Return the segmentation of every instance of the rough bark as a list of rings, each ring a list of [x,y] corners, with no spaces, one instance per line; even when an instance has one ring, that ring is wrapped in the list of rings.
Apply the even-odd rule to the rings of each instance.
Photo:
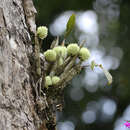
[[[29,69],[31,66],[29,61],[29,57],[32,53],[32,44],[29,32],[29,27],[32,32],[35,32],[34,16],[33,18],[32,16],[34,12],[35,14],[34,6],[33,8],[29,7],[30,9],[24,8],[25,7],[27,3],[25,2],[31,2],[31,0],[0,0],[0,130],[35,130],[39,127],[38,125],[43,121],[39,119],[39,118],[35,111],[34,107],[35,105],[33,93],[33,87],[31,83],[32,82],[30,69]],[[46,130],[43,127],[42,130]],[[29,12],[30,10],[32,8],[31,12]],[[34,25],[34,26],[31,26],[31,24]]]

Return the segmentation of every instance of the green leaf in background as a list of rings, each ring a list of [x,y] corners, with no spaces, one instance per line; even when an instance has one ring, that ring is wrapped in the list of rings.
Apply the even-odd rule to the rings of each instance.
[[[66,31],[64,36],[65,38],[69,35],[73,28],[75,24],[75,18],[76,20],[75,16],[76,18],[75,14],[72,14],[69,19],[66,26]]]

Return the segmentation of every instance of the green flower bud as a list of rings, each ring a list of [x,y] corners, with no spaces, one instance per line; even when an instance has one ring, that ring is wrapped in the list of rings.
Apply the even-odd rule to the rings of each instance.
[[[58,61],[58,66],[61,66],[64,62],[63,58],[61,56]]]
[[[37,28],[37,34],[41,40],[42,39],[43,39],[47,37],[48,32],[48,28],[45,26],[41,26]]]
[[[67,54],[67,48],[64,46],[62,46],[62,54],[63,58],[66,58]]]
[[[52,85],[52,81],[50,76],[46,76],[45,79],[45,87],[51,86]]]
[[[54,47],[53,49],[57,54],[58,55],[62,55],[63,58],[66,58],[67,54],[67,48],[64,46],[56,46],[58,47]]]
[[[58,76],[53,76],[52,79],[52,84],[55,85],[59,83],[60,79]]]
[[[53,50],[50,49],[48,50],[45,52],[44,51],[44,55],[47,61],[52,62],[56,61],[56,52]]]
[[[68,45],[67,48],[68,55],[72,55],[73,56],[78,54],[79,53],[79,49],[80,49],[78,45],[74,43],[72,43]]]
[[[84,61],[89,59],[90,55],[90,53],[88,49],[84,47],[82,48],[81,48],[79,52],[79,57],[82,58],[80,59]]]

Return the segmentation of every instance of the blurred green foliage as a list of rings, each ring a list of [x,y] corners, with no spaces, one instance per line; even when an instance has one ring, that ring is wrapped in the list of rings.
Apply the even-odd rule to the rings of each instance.
[[[60,118],[60,120],[64,120],[68,119],[68,117],[72,116],[77,119],[76,125],[76,129],[74,130],[104,130],[102,129],[108,130],[112,130],[115,122],[117,118],[121,116],[123,112],[130,103],[130,35],[130,5],[130,1],[128,0],[112,0],[115,1],[119,4],[120,9],[119,20],[113,21],[107,26],[107,31],[110,32],[109,35],[106,35],[101,32],[100,33],[100,38],[103,42],[100,44],[104,44],[108,39],[111,43],[116,36],[116,46],[120,47],[123,51],[124,54],[122,60],[120,61],[120,65],[116,70],[112,70],[111,72],[113,76],[114,80],[112,89],[109,91],[103,91],[100,89],[94,93],[90,93],[84,89],[82,90],[85,91],[85,96],[82,100],[78,102],[74,102],[69,96],[70,90],[72,86],[70,84],[69,86],[65,91],[65,107],[62,118]],[[60,0],[34,0],[34,3],[38,12],[37,15],[36,19],[37,25],[45,25],[49,27],[50,23],[52,23],[55,18],[64,11],[69,10],[80,11],[84,10],[93,9],[93,2],[95,2],[95,0],[64,0],[66,1]],[[98,120],[90,125],[87,125],[81,121],[81,114],[84,110],[86,106],[86,105],[89,101],[101,99],[99,98],[103,96],[105,96],[110,98],[114,100],[117,104],[117,109],[116,113],[114,117],[111,121],[107,122],[102,122]],[[50,44],[54,37],[50,34],[49,34],[47,39],[43,42],[47,44],[42,45],[46,48],[48,48]],[[111,48],[110,49],[106,43],[104,46],[108,52]],[[83,70],[81,77],[82,79],[84,75],[84,71]],[[97,113],[98,116],[100,116],[100,113]],[[69,120],[73,120],[75,119],[71,119]],[[99,16],[100,18],[100,13]]]

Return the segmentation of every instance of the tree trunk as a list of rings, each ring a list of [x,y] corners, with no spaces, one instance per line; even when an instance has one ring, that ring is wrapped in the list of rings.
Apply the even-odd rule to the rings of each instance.
[[[29,56],[32,55],[33,50],[32,47],[31,37],[29,33],[29,30],[33,32],[34,34],[35,30],[35,26],[34,15],[36,12],[31,0],[0,0],[0,130],[37,130],[40,125],[39,125],[42,121],[39,117],[35,111],[35,103],[32,83],[33,81],[30,75],[31,75],[30,68],[31,67],[30,62]],[[42,130],[46,130],[43,125],[41,129]]]

